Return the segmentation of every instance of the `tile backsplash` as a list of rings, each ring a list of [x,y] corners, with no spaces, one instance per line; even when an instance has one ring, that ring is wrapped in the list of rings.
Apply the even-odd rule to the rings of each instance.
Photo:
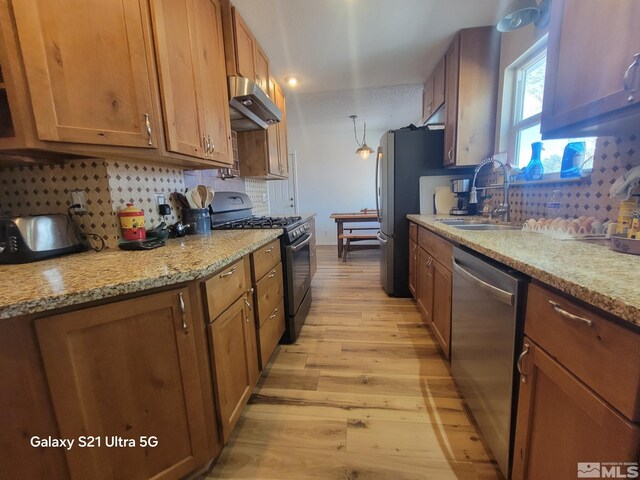
[[[535,185],[514,185],[510,187],[509,200],[512,221],[523,222],[529,218],[538,218],[544,216],[547,201],[552,197],[554,191],[559,191],[560,210],[558,215],[570,218],[576,218],[583,215],[596,217],[603,221],[611,220],[615,221],[617,218],[620,199],[609,197],[610,187],[621,174],[640,164],[640,135],[632,135],[624,137],[601,137],[597,140],[592,175],[576,183],[552,183]],[[495,183],[502,175],[496,171],[478,178],[478,184]],[[493,197],[488,201],[494,204],[502,203],[503,194],[500,189],[488,191]]]
[[[58,213],[66,214],[71,204],[71,190],[85,190],[87,199],[87,214],[73,216],[82,232],[94,233],[102,237],[110,248],[116,248],[120,237],[119,221],[116,213],[128,203],[132,203],[145,212],[145,221],[147,228],[152,228],[163,221],[170,225],[181,219],[181,210],[171,194],[199,184],[209,185],[217,191],[229,190],[248,193],[254,204],[253,215],[269,215],[268,192],[266,181],[237,178],[222,180],[218,170],[185,171],[181,168],[112,159],[70,160],[61,165],[34,165],[0,168],[0,214],[27,215]],[[163,193],[172,210],[171,214],[163,219],[157,212],[155,193]]]

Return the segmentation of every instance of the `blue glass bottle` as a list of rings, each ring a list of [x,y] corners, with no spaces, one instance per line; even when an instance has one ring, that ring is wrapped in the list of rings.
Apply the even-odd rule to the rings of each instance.
[[[524,172],[525,180],[529,181],[542,179],[544,171],[544,167],[541,161],[541,152],[543,149],[543,142],[535,142],[531,144],[532,148],[532,154],[531,159],[529,163],[526,167]]]

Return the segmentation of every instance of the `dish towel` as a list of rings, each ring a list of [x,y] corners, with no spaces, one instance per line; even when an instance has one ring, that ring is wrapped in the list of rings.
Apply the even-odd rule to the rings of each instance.
[[[628,200],[640,184],[640,166],[638,166],[625,173],[613,183],[610,189],[610,197],[616,197]]]

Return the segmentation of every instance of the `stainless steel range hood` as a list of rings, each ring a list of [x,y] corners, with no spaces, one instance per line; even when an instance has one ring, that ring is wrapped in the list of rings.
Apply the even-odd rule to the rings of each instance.
[[[230,101],[230,108],[231,128],[235,131],[245,131],[266,129],[270,125],[278,123],[282,120],[282,112],[262,90],[256,83],[246,78],[237,76],[229,76],[228,81]]]

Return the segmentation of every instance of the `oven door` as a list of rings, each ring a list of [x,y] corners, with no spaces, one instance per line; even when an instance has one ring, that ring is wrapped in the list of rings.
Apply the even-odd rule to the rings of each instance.
[[[286,246],[287,292],[288,290],[288,310],[290,316],[294,316],[298,310],[310,286],[311,278],[311,264],[310,247],[309,243],[314,234],[310,233],[298,239],[295,243]]]

